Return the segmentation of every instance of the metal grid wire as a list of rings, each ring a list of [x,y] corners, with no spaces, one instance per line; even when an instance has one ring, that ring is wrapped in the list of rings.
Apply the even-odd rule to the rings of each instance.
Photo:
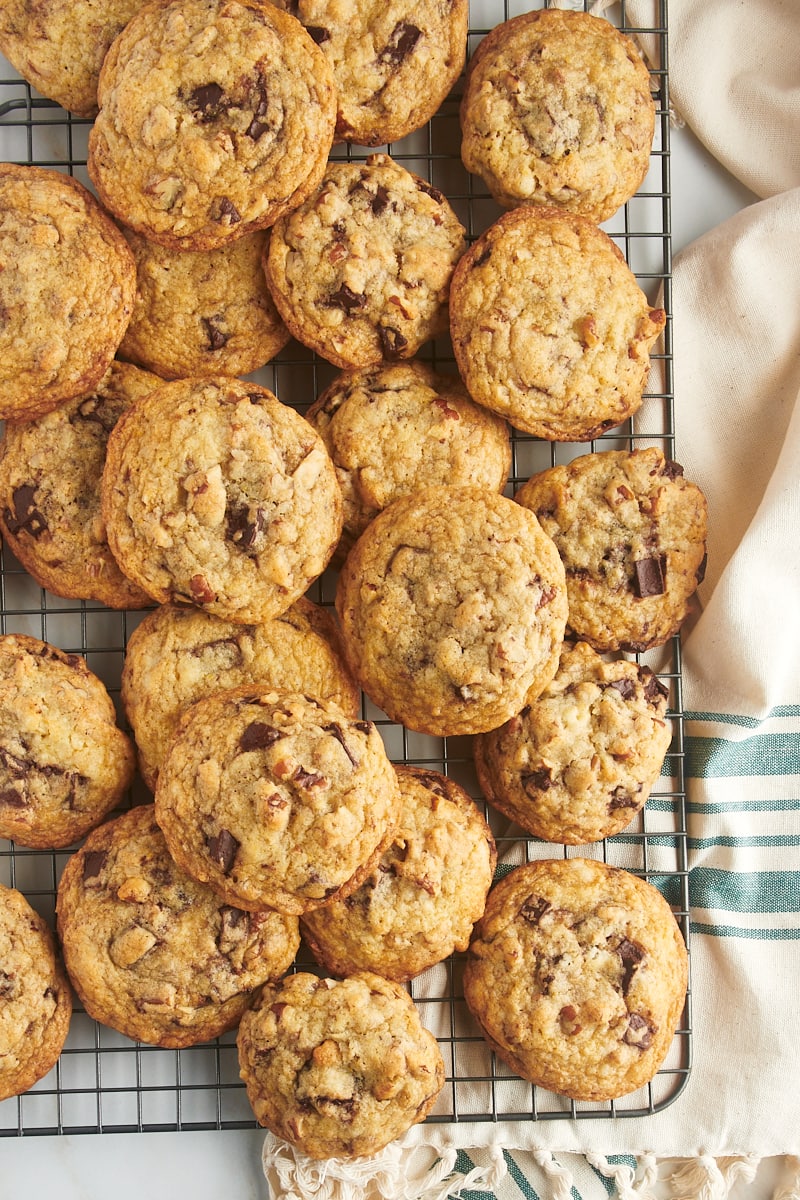
[[[138,1044],[95,1022],[77,1007],[63,1054],[53,1071],[26,1094],[0,1103],[0,1135],[245,1128],[255,1123],[238,1072],[234,1032],[211,1043],[175,1052]],[[691,1069],[691,992],[668,1059],[649,1085],[628,1097],[605,1103],[580,1103],[540,1090],[514,1076],[487,1048],[465,1006],[461,982],[464,956],[456,955],[409,984],[424,1023],[437,1034],[446,1065],[446,1084],[430,1120],[436,1123],[636,1117],[659,1112],[679,1097]],[[588,445],[553,445],[515,432],[509,495],[535,471],[594,449],[630,449],[655,442],[672,458],[676,450],[672,388],[670,203],[667,36],[667,0],[660,0],[658,23],[644,31],[627,23],[624,1],[609,14],[627,33],[646,33],[657,43],[651,82],[658,109],[650,171],[639,193],[604,228],[614,238],[652,302],[660,292],[668,325],[652,359],[661,366],[659,390],[649,390],[640,415]],[[594,845],[566,849],[528,838],[487,812],[498,842],[499,874],[521,862],[558,855],[596,857],[648,879],[667,894],[688,944],[689,931],[683,712],[679,640],[675,637],[651,664],[669,689],[673,740],[661,777],[644,810],[625,832]],[[105,683],[119,708],[120,676],[127,638],[143,614],[110,611],[92,602],[62,600],[41,590],[5,548],[0,559],[0,631],[29,634],[85,656],[89,666]],[[88,121],[75,118],[36,94],[0,59],[0,153],[5,160],[69,171],[85,184]],[[458,109],[461,81],[428,126],[386,150],[445,193],[473,239],[501,213],[478,179],[469,176],[461,165]],[[468,738],[433,739],[392,724],[365,697],[364,714],[377,722],[392,760],[446,772],[481,802]],[[56,886],[69,852],[29,851],[0,840],[0,882],[19,888],[52,925]],[[338,372],[293,341],[272,364],[252,377],[270,387],[282,401],[303,411]],[[538,5],[527,0],[471,0],[470,53],[493,25]],[[455,371],[450,343],[443,340],[427,345],[419,356],[445,371]],[[336,579],[328,572],[311,590],[310,597],[323,605],[332,605]],[[369,152],[360,147],[336,147],[335,156],[361,159]],[[300,954],[297,967],[314,970],[310,957]],[[134,788],[132,802],[150,799]]]

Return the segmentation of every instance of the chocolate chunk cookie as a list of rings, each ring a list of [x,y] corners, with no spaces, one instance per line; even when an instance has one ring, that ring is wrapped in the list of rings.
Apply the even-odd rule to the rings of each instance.
[[[166,382],[125,413],[110,435],[102,482],[102,508],[110,546],[124,572],[156,601],[191,604],[226,619],[248,623],[259,622],[284,612],[324,570],[340,537],[343,507],[334,468],[319,436],[296,411],[280,403],[267,388],[224,376]]]
[[[465,1000],[489,1045],[517,1074],[543,1088],[580,1100],[607,1100],[634,1092],[654,1077],[668,1052],[683,1009],[687,984],[687,952],[677,923],[661,892],[642,878],[600,862],[579,859],[535,861],[515,869],[491,890],[483,918],[476,927],[465,971]]]
[[[402,983],[452,954],[467,949],[474,922],[482,915],[495,866],[496,850],[491,831],[475,803],[454,780],[434,771],[398,765],[397,772],[402,799],[400,821],[392,841],[369,878],[345,900],[332,902],[302,917],[301,928],[306,941],[325,970],[339,977],[367,970]]]
[[[413,1001],[401,985],[366,972],[338,981],[300,972],[263,989],[255,1007],[243,1015],[237,1040],[241,1074],[258,1122],[313,1158],[352,1158],[374,1154],[427,1116],[444,1084],[444,1065],[435,1037],[423,1027]]]
[[[342,624],[345,649],[351,668],[370,698],[394,720],[414,730],[440,736],[474,733],[498,727],[536,697],[556,673],[567,613],[563,568],[554,546],[536,520],[519,520],[513,500],[477,487],[431,487],[397,500],[373,519],[348,557],[339,578],[336,601]]]
[[[269,231],[258,231],[208,251],[172,250],[125,230],[137,267],[137,294],[132,316],[119,350],[119,355],[167,379],[223,374],[235,376],[246,375],[266,365],[286,344],[291,336],[278,315],[265,281],[261,262]]]
[[[253,686],[215,694],[195,703],[183,716],[159,774],[155,797],[156,815],[175,860],[194,877],[207,883],[228,902],[251,911],[269,907],[297,916],[356,889],[371,870],[390,839],[399,815],[400,795],[395,773],[374,723],[352,719],[334,704],[287,691],[260,690]]]
[[[707,503],[699,487],[685,478],[681,465],[665,459],[660,449],[653,447],[636,451],[609,451],[580,456],[568,464],[551,468],[534,476],[517,491],[516,500],[536,514],[547,534],[553,538],[566,569],[570,630],[599,651],[622,649],[638,652],[662,644],[679,628],[688,613],[690,601],[704,574],[706,553]]]
[[[0,637],[0,835],[23,846],[41,849],[63,848],[80,839],[120,802],[132,779],[135,765],[134,750],[126,734],[117,727],[113,702],[101,680],[88,669],[84,659],[26,635],[8,634]]]
[[[345,5],[332,0],[273,0],[278,6],[299,18],[331,63],[338,96],[336,140],[374,147],[396,140],[423,126],[438,110],[460,74],[465,61],[469,0],[351,0]]]
[[[249,913],[225,904],[212,890],[190,878],[172,860],[150,804],[134,808],[95,830],[66,864],[58,889],[57,912],[66,965],[75,990],[92,1018],[136,1040],[168,1048],[181,1048],[209,1040],[236,1026],[256,987],[287,972],[300,943],[297,919],[273,912]]]
[[[109,547],[100,507],[100,487],[109,433],[128,406],[148,394],[161,382],[158,377],[129,364],[114,361],[92,391],[65,402],[54,410],[31,421],[7,421],[0,449],[0,526],[7,545],[37,582],[57,596],[95,600],[114,609],[136,609],[152,604],[151,598],[122,573]]]
[[[412,357],[422,344],[447,330],[448,294],[454,268],[465,247],[464,230],[444,194],[385,155],[372,155],[364,162],[331,162],[317,190],[301,206],[275,224],[265,262],[266,278],[277,307],[294,336],[340,368],[361,367]]]
[[[496,25],[481,42],[471,60],[461,106],[462,158],[467,170],[482,177],[494,198],[507,209],[522,203],[555,205],[600,223],[611,217],[640,187],[648,170],[656,120],[648,69],[632,40],[604,19],[586,13],[552,8],[528,12]]]
[[[451,330],[456,360],[467,388],[475,401],[506,417],[516,428],[551,441],[587,441],[627,419],[640,407],[649,366],[649,351],[665,324],[665,310],[651,307],[615,243],[589,219],[544,206],[523,206],[503,215],[477,239],[455,269],[450,298]]]
[[[489,802],[529,833],[544,840],[568,844],[581,844],[599,840],[625,829],[645,803],[661,769],[671,738],[671,726],[666,717],[668,690],[650,669],[627,660],[607,662],[584,643],[564,646],[557,675],[540,696],[503,726],[475,739],[475,759],[481,786]]]
[[[71,990],[49,928],[19,891],[0,885],[0,1101],[26,1091],[49,1072],[59,1058],[69,1030],[72,1008]]]
[[[140,9],[113,43],[104,61],[98,88],[99,112],[89,136],[88,172],[103,203],[125,224],[154,241],[179,249],[209,249],[268,225],[300,203],[314,188],[324,172],[335,129],[336,94],[329,62],[298,20],[262,0],[157,0]]]
[[[340,652],[337,626],[328,612],[302,597],[284,615],[253,625],[225,621],[204,611],[164,604],[146,616],[128,639],[122,674],[122,701],[136,740],[140,770],[147,785],[154,792],[160,767],[183,710],[202,697],[251,682],[310,694],[335,703],[353,719],[360,713],[360,692],[349,673]]]
[[[135,291],[135,265],[126,240],[89,191],[72,177],[44,168],[0,162],[0,419],[32,419],[97,386],[111,363],[131,315]]]
[[[458,377],[441,375],[417,360],[342,373],[325,390],[305,415],[322,437],[335,466],[344,501],[344,529],[337,556],[343,558],[374,516],[396,498],[424,487],[438,484],[482,486],[502,492],[511,466],[511,451],[508,427],[502,419],[473,403]]]

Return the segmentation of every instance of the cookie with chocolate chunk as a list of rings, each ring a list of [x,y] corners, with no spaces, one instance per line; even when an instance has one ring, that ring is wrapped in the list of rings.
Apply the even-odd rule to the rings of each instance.
[[[445,1082],[444,1064],[435,1037],[423,1027],[413,1000],[401,985],[366,972],[338,981],[298,971],[280,983],[264,987],[255,1006],[242,1017],[237,1041],[241,1075],[258,1122],[314,1159],[353,1158],[372,1155],[428,1116]]]
[[[661,769],[671,738],[671,725],[666,716],[668,690],[648,667],[626,660],[606,662],[585,643],[565,644],[556,676],[540,696],[499,729],[477,736],[474,749],[479,781],[488,801],[530,834],[547,841],[582,845],[612,835],[627,827],[645,803]]]
[[[214,694],[198,701],[184,713],[160,771],[155,796],[156,815],[174,859],[192,876],[208,884],[229,903],[255,912],[267,907],[298,915],[353,892],[372,869],[393,833],[400,809],[400,795],[395,773],[375,724],[352,719],[335,704],[285,690],[261,688],[256,684]]]
[[[442,192],[385,155],[372,155],[365,162],[331,161],[318,187],[304,203],[275,224],[265,260],[266,278],[277,307],[293,336],[340,368],[365,367],[412,357],[421,345],[447,329],[449,288],[455,265],[465,248],[465,231]]]
[[[366,694],[393,719],[416,731],[442,736],[481,732],[501,725],[539,694],[556,673],[567,613],[563,567],[553,543],[530,513],[507,498],[483,487],[428,487],[396,500],[374,518],[350,553],[339,577],[336,598],[347,659]]]
[[[113,43],[103,63],[98,86],[99,111],[89,136],[88,172],[104,205],[122,222],[152,240],[177,249],[209,249],[270,225],[282,214],[297,206],[320,181],[333,140],[336,115],[336,91],[328,60],[297,19],[262,0],[155,0],[136,13]]]
[[[449,956],[455,950],[466,951],[474,922],[482,915],[497,859],[493,836],[478,806],[454,780],[438,772],[406,766],[396,766],[402,801],[399,823],[392,840],[369,878],[344,900],[332,902],[302,917],[301,930],[317,961],[331,974],[342,976],[361,971],[370,971],[402,983]]]
[[[645,879],[601,862],[575,858],[537,861],[515,868],[492,889],[471,943],[464,978],[465,1001],[490,1047],[515,1073],[543,1088],[579,1100],[605,1100],[633,1093],[653,1078],[667,1055],[684,1007],[688,971],[686,947],[675,917],[661,893]]]
[[[650,350],[665,325],[665,310],[651,306],[615,242],[589,218],[543,206],[522,206],[502,215],[476,240],[454,270],[450,300],[451,333],[458,368],[473,399],[505,417],[515,428],[550,441],[588,441],[629,418],[641,405],[650,362]]]
[[[49,927],[18,890],[0,885],[0,1101],[25,1092],[48,1073],[59,1058],[69,1030],[72,1010],[72,996],[66,974]]]
[[[135,291],[135,264],[122,234],[91,193],[70,175],[39,167],[0,162],[0,419],[28,420],[52,410],[65,401],[90,391],[99,383],[113,359],[131,315]]]
[[[154,792],[160,768],[182,713],[195,701],[211,693],[254,682],[310,694],[337,704],[353,719],[360,714],[360,692],[344,662],[335,621],[328,611],[302,597],[280,616],[252,625],[227,621],[200,610],[168,604],[149,613],[128,638],[122,673],[122,702],[136,741],[140,770],[147,785]]]
[[[126,411],[110,435],[102,481],[102,510],[111,549],[124,572],[156,601],[192,604],[222,618],[247,623],[263,621],[286,611],[324,570],[340,537],[343,505],[334,469],[320,437],[296,411],[280,403],[268,389],[229,377],[218,376],[166,382]]]
[[[279,7],[298,17],[324,52],[332,68],[338,96],[336,140],[374,147],[399,139],[422,126],[437,112],[460,74],[465,61],[468,23],[468,0],[352,0],[346,7],[327,0],[273,0]]]
[[[0,837],[12,839],[19,845],[39,849],[62,848],[80,839],[120,803],[133,777],[136,756],[129,738],[117,725],[114,704],[102,681],[89,670],[84,659],[27,635],[9,634],[0,637]]]
[[[569,604],[569,629],[599,651],[623,649],[638,652],[664,643],[682,625],[706,566],[707,503],[700,487],[685,478],[681,465],[666,459],[657,447],[640,450],[597,452],[535,474],[517,491],[515,499],[536,514],[545,532],[553,539],[565,566]]]
[[[95,600],[114,609],[139,609],[152,603],[151,598],[122,573],[109,547],[100,507],[100,487],[109,434],[124,411],[160,383],[159,378],[130,364],[114,361],[93,391],[65,402],[54,410],[31,421],[7,421],[0,448],[0,526],[7,545],[39,585],[59,596]]]
[[[494,198],[507,209],[526,203],[553,205],[602,223],[637,192],[648,170],[655,126],[655,110],[648,69],[634,42],[607,20],[582,12],[550,8],[527,12],[496,25],[479,44],[470,61],[460,112],[462,132],[461,155],[467,170],[482,177]]]
[[[136,807],[98,828],[67,862],[59,884],[57,903],[58,929],[70,978],[89,1016],[131,1038],[167,1048],[180,1048],[207,1041],[236,1026],[257,987],[286,973],[300,944],[297,919],[272,912],[248,913],[224,903],[212,890],[188,876],[172,860],[150,804]]]
[[[286,345],[290,336],[276,310],[264,278],[261,261],[269,237],[268,231],[257,231],[209,251],[171,250],[127,230],[125,234],[137,264],[137,293],[131,319],[119,349],[119,355],[167,379],[221,374],[243,376],[263,367]]]
[[[344,528],[336,556],[342,559],[375,515],[396,499],[421,487],[439,484],[482,486],[502,492],[511,466],[511,450],[508,427],[501,418],[474,403],[457,377],[438,373],[420,361],[411,361],[340,373],[305,414],[324,441],[335,466],[344,501]]]

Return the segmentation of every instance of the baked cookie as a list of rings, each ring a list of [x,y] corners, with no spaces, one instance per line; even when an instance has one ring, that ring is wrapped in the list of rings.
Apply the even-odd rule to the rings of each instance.
[[[336,469],[344,503],[344,529],[337,556],[343,558],[374,516],[395,499],[426,486],[440,484],[481,486],[500,492],[504,488],[511,466],[511,450],[508,427],[500,417],[473,403],[458,377],[439,374],[421,362],[415,360],[342,373],[329,385],[305,415],[323,439]]]
[[[356,889],[373,868],[392,835],[399,815],[400,795],[395,773],[373,722],[352,719],[335,704],[284,690],[258,690],[255,685],[214,694],[195,703],[183,716],[160,771],[155,796],[156,816],[175,860],[193,877],[207,883],[229,903],[254,911],[269,907],[297,916]]]
[[[431,487],[399,499],[373,519],[349,555],[337,582],[336,605],[341,619],[345,649],[352,671],[369,697],[395,721],[417,731],[439,736],[475,733],[498,727],[536,697],[556,673],[567,613],[563,568],[554,546],[536,521],[519,520],[511,500],[488,490],[474,487]]]
[[[166,382],[127,411],[110,434],[100,496],[109,544],[123,571],[156,601],[191,604],[224,618],[250,624],[284,613],[323,571],[340,537],[343,505],[334,469],[320,438],[296,411],[280,403],[268,389],[227,376]]]
[[[5,0],[0,7],[0,50],[21,75],[43,95],[80,117],[93,117],[97,111],[97,87],[102,62],[113,40],[138,9],[143,6],[143,0],[62,0]]]
[[[108,546],[100,505],[100,487],[109,433],[128,406],[148,394],[161,382],[157,377],[130,364],[114,361],[92,391],[65,402],[52,411],[30,421],[7,422],[0,446],[0,526],[7,545],[38,584],[58,596],[94,600],[114,609],[136,609],[152,604],[151,598],[122,573]]]
[[[365,162],[331,161],[319,186],[306,202],[276,223],[264,263],[267,281],[278,309],[293,336],[340,368],[361,367],[412,357],[422,344],[447,330],[449,288],[454,268],[466,245],[463,228],[442,192],[384,155],[371,155]]]
[[[254,1007],[243,1015],[237,1041],[241,1075],[258,1122],[313,1158],[354,1158],[374,1154],[426,1117],[444,1084],[444,1065],[436,1040],[422,1025],[412,999],[401,985],[367,972],[337,982],[300,971],[278,984],[265,986]]]
[[[666,716],[668,690],[648,667],[626,660],[606,662],[585,643],[565,644],[556,676],[539,697],[499,729],[477,736],[473,747],[480,786],[489,802],[530,834],[547,841],[578,845],[599,840],[625,829],[645,803],[661,769],[671,738],[671,726]]]
[[[131,316],[135,291],[135,264],[125,239],[88,190],[70,176],[46,168],[0,163],[0,314],[0,419],[32,419],[95,387],[108,369]]]
[[[72,997],[66,974],[49,928],[20,892],[0,884],[0,1101],[26,1091],[49,1072],[59,1058],[69,1030],[72,1010]]]
[[[707,504],[701,489],[684,477],[681,465],[666,459],[657,447],[633,451],[608,451],[580,456],[566,465],[557,466],[534,475],[517,491],[515,499],[536,514],[545,532],[554,540],[566,569],[570,631],[599,651],[616,650],[642,651],[664,643],[678,629],[689,611],[689,603],[704,574],[706,554]]]
[[[261,368],[285,346],[291,336],[278,315],[265,281],[261,262],[269,231],[255,231],[221,247],[205,251],[173,250],[143,238],[132,231],[124,231],[137,266],[137,294],[132,316],[119,350],[119,355],[168,379],[224,374],[233,376],[246,375]]]
[[[80,839],[121,801],[134,773],[135,757],[131,741],[117,725],[114,705],[102,681],[88,669],[85,660],[25,634],[0,635],[0,837],[12,839],[19,845],[39,849],[62,848]]]
[[[426,124],[438,110],[460,74],[465,61],[468,23],[468,0],[350,0],[345,4],[331,0],[273,0],[279,7],[298,17],[327,56],[332,68],[338,96],[336,139],[372,147],[395,141]]]
[[[479,45],[470,62],[460,110],[463,162],[468,171],[481,176],[495,200],[508,209],[524,203],[554,205],[600,223],[609,218],[638,191],[648,170],[655,126],[655,110],[648,69],[632,40],[606,20],[586,13],[552,8],[527,12],[496,25]]]
[[[634,1092],[653,1078],[668,1052],[684,1006],[688,972],[686,948],[673,913],[659,890],[632,873],[591,860],[575,858],[532,862],[514,869],[490,891],[484,916],[476,927],[464,974],[464,998],[489,1045],[517,1074],[545,1089],[579,1100],[607,1100]]]
[[[301,930],[317,961],[331,974],[341,976],[369,970],[398,982],[409,980],[456,951],[466,951],[474,922],[482,915],[496,862],[496,850],[492,833],[474,801],[454,780],[437,772],[406,766],[396,766],[402,801],[399,824],[393,838],[370,877],[343,901],[335,901],[302,917]]]
[[[333,140],[336,114],[336,93],[328,61],[298,20],[262,0],[155,0],[141,8],[114,41],[104,61],[98,88],[99,112],[89,136],[88,172],[104,205],[125,224],[154,241],[178,249],[209,249],[270,224],[305,199],[322,177]]]
[[[236,1026],[254,990],[267,980],[276,979],[289,969],[300,942],[297,919],[273,912],[249,913],[225,904],[212,890],[190,878],[172,860],[150,804],[133,808],[95,830],[67,862],[58,887],[57,908],[58,930],[70,979],[88,1014],[133,1039],[168,1048],[180,1048],[207,1041]]]
[[[544,206],[523,206],[504,214],[478,238],[456,267],[450,297],[451,332],[457,365],[474,400],[506,417],[516,428],[551,441],[588,441],[627,419],[640,407],[649,366],[649,350],[665,325],[665,310],[651,307],[615,243],[589,219]]]
[[[121,683],[121,699],[136,741],[140,771],[148,787],[155,792],[159,770],[183,711],[203,696],[253,682],[313,695],[334,702],[352,719],[360,714],[360,692],[345,665],[340,649],[336,623],[326,610],[301,597],[286,613],[256,625],[228,622],[203,611],[165,604],[147,615],[128,639]]]

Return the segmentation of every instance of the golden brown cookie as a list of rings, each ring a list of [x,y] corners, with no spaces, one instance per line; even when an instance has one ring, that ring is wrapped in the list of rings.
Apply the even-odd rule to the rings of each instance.
[[[366,972],[337,981],[299,972],[263,989],[255,1007],[243,1015],[237,1040],[241,1074],[258,1122],[313,1158],[354,1158],[374,1154],[427,1116],[444,1084],[444,1064],[435,1037],[423,1027],[413,1001],[401,985]]]
[[[467,949],[473,925],[483,912],[497,857],[492,833],[473,799],[452,779],[438,772],[398,765],[397,772],[402,801],[399,823],[393,839],[369,878],[343,901],[334,901],[302,917],[301,930],[317,961],[331,974],[343,976],[369,970],[400,983],[415,977],[453,952]]]
[[[649,668],[627,660],[605,661],[585,643],[565,644],[557,675],[539,697],[499,729],[477,736],[474,747],[479,782],[488,801],[533,836],[552,842],[582,844],[608,837],[626,828],[644,805],[659,774],[671,740],[671,725],[666,716],[668,690]]]
[[[536,521],[519,520],[513,501],[487,489],[471,487],[431,487],[397,500],[371,522],[349,555],[339,577],[336,598],[347,658],[364,691],[390,718],[414,730],[440,736],[473,733],[495,728],[517,713],[549,683],[557,669],[567,612],[563,567],[554,546]]]
[[[193,704],[183,716],[160,771],[155,796],[156,815],[173,857],[191,876],[209,884],[227,902],[254,912],[267,907],[298,915],[354,891],[371,870],[391,837],[399,815],[400,795],[395,773],[375,724],[351,718],[334,704],[296,693],[252,686],[214,694]]]
[[[32,421],[7,421],[0,447],[0,526],[7,545],[37,582],[57,596],[94,600],[116,609],[138,609],[152,604],[151,598],[122,573],[109,547],[100,506],[100,487],[109,433],[128,406],[146,395],[161,382],[158,377],[115,359],[92,392],[80,395]]]
[[[0,837],[12,839],[19,845],[39,849],[62,848],[80,839],[120,802],[134,775],[135,759],[132,742],[117,725],[114,705],[102,681],[89,670],[84,659],[27,635],[9,634],[0,637]]]
[[[103,63],[98,90],[99,112],[89,136],[88,172],[102,201],[122,222],[150,239],[178,249],[209,249],[266,226],[297,205],[314,189],[325,169],[335,127],[336,93],[328,61],[298,20],[262,0],[153,0],[136,14],[113,43]]]
[[[601,223],[609,218],[638,191],[648,170],[655,126],[655,111],[648,69],[632,40],[606,20],[583,12],[550,8],[526,12],[496,25],[483,39],[471,59],[461,105],[462,157],[467,170],[482,177],[494,198],[507,209],[525,203],[554,205]]]
[[[210,1040],[237,1025],[255,989],[266,981],[279,978],[289,969],[300,942],[297,919],[273,912],[249,913],[225,904],[212,890],[188,876],[172,860],[150,804],[134,808],[96,829],[67,863],[58,887],[58,929],[70,978],[89,1015],[131,1038],[162,1047],[179,1048]]]
[[[704,574],[706,554],[707,503],[699,487],[685,478],[682,466],[668,459],[655,447],[633,451],[608,451],[579,456],[567,465],[556,466],[531,477],[517,492],[515,499],[536,514],[546,533],[554,540],[565,567],[569,602],[569,629],[599,651],[622,649],[639,652],[664,643],[681,625],[689,610],[689,603]]]
[[[343,504],[334,469],[320,438],[296,411],[281,403],[267,388],[225,376],[166,382],[126,412],[110,435],[102,482],[102,510],[111,549],[124,572],[156,601],[192,604],[222,618],[247,623],[263,621],[286,611],[324,570],[340,537]]]
[[[347,669],[339,647],[338,631],[331,613],[302,597],[285,614],[252,626],[226,621],[202,611],[173,605],[161,606],[146,616],[128,639],[122,674],[122,702],[136,741],[140,770],[148,787],[155,791],[159,770],[182,712],[201,697],[252,682],[310,694],[338,704],[351,719],[360,714],[360,692]]]
[[[588,441],[627,419],[640,407],[649,367],[649,351],[665,324],[665,310],[651,306],[615,242],[590,219],[544,206],[523,206],[504,214],[476,240],[455,269],[450,296],[451,335],[459,370],[473,399],[507,418],[516,428],[551,441]]]
[[[0,163],[0,356],[0,418],[29,420],[53,409],[60,403],[92,390],[109,367],[131,315],[135,290],[135,263],[123,236],[89,191],[70,176],[46,168]]]
[[[72,1008],[72,998],[66,975],[49,928],[19,891],[0,885],[0,1101],[26,1091],[49,1072],[59,1058],[69,1030]]]
[[[580,1100],[606,1100],[632,1093],[653,1078],[667,1054],[683,1010],[688,973],[686,948],[674,915],[661,893],[643,878],[600,862],[576,858],[532,862],[514,869],[490,891],[485,914],[476,927],[465,970],[464,991],[467,1004],[489,1045],[517,1074],[543,1088]]]

